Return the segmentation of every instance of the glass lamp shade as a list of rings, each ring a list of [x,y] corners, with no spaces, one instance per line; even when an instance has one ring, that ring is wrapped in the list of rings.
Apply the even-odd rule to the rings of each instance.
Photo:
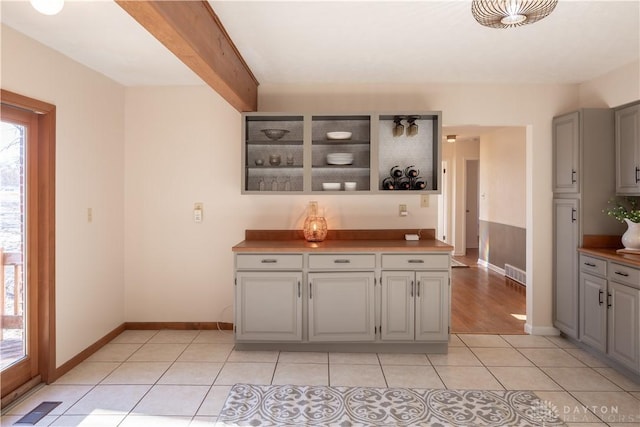
[[[64,5],[64,0],[31,0],[30,2],[33,7],[39,12],[46,15],[55,15],[59,13],[63,9]]]
[[[321,242],[326,238],[327,234],[327,223],[325,218],[321,216],[308,216],[305,220],[303,230],[304,236],[307,241],[312,242]]]

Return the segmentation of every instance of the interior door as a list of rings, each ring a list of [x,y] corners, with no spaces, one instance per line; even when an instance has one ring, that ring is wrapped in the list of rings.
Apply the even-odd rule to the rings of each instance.
[[[479,182],[479,160],[466,160],[466,178],[465,189],[466,187],[465,204],[466,212],[465,223],[466,249],[479,248],[479,208],[478,204]]]
[[[2,327],[0,331],[1,355],[2,396],[39,375],[37,312],[38,292],[34,250],[37,246],[37,190],[34,185],[37,172],[33,158],[37,156],[38,115],[32,112],[3,105],[2,110],[0,153],[0,221],[2,225],[0,232],[0,253],[2,260],[0,271],[0,309],[2,317]]]

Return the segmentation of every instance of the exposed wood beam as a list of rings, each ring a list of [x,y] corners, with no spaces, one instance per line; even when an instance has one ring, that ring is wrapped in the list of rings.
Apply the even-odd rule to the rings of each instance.
[[[240,112],[257,110],[257,90],[258,82],[236,48],[219,19],[206,0],[196,1],[164,1],[114,0],[129,14],[234,107]]]

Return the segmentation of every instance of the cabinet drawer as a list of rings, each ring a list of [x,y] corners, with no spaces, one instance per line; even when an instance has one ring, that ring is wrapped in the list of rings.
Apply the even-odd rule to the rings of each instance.
[[[265,270],[302,269],[303,265],[303,259],[302,254],[240,254],[236,256],[236,268],[239,270]]]
[[[624,265],[611,262],[610,267],[609,276],[610,280],[620,283],[627,284],[637,289],[640,289],[640,270]]]
[[[581,271],[588,272],[595,275],[603,277],[607,277],[607,262],[604,260],[581,254],[580,257],[580,267]]]
[[[375,254],[309,254],[309,269],[371,269],[375,268]]]
[[[382,269],[448,269],[450,266],[450,258],[448,254],[384,254],[382,257]]]

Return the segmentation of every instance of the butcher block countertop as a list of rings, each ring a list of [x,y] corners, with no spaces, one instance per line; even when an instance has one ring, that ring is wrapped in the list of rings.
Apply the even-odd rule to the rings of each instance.
[[[398,229],[394,230],[330,230],[326,239],[322,242],[307,242],[304,238],[301,230],[245,230],[245,240],[232,247],[233,252],[291,252],[295,253],[306,252],[444,252],[451,252],[454,248],[450,245],[435,239],[435,231],[431,229],[420,230],[412,229]],[[403,238],[405,234],[420,234],[420,241],[407,241]]]
[[[640,267],[640,254],[632,254],[620,253],[616,252],[621,248],[621,243],[620,236],[608,236],[586,235],[584,237],[583,247],[577,249],[579,252],[587,255],[591,255],[607,259],[612,261],[630,265]]]

